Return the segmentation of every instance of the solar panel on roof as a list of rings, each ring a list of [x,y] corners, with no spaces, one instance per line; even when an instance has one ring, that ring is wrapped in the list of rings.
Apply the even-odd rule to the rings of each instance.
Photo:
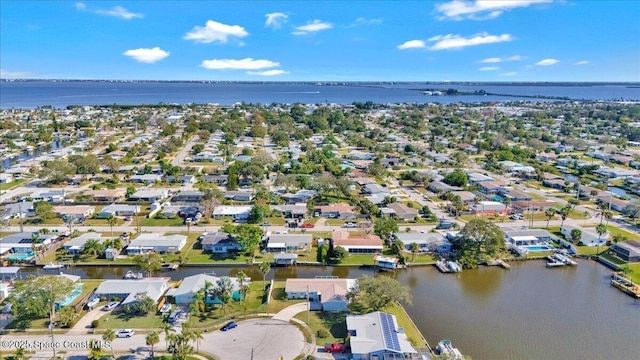
[[[395,330],[394,323],[391,315],[382,313],[380,314],[381,322],[381,326],[383,331],[383,335],[386,347],[391,350],[400,351],[400,346],[396,331]]]

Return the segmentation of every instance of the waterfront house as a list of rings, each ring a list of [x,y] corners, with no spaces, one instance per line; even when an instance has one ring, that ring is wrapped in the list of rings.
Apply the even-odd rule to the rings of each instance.
[[[140,211],[140,206],[136,205],[120,204],[113,204],[104,207],[97,213],[96,213],[95,217],[101,219],[106,219],[112,216],[132,216],[138,214]]]
[[[313,238],[313,234],[306,234],[299,233],[295,234],[270,234],[267,239],[266,251],[271,252],[277,252],[298,251],[306,249],[311,249]]]
[[[571,234],[572,230],[577,229],[581,230],[582,234],[581,233],[580,244],[588,246],[595,246],[599,244],[601,245],[605,245],[609,238],[610,234],[607,232],[601,236],[596,232],[595,228],[587,228],[579,226],[570,225],[565,223],[562,227],[561,230],[562,235],[564,236],[566,240],[571,241]]]
[[[253,207],[252,205],[238,205],[236,206],[219,206],[215,207],[212,216],[214,219],[231,218],[235,220],[247,220],[251,211]]]
[[[558,239],[546,230],[544,229],[525,229],[510,227],[504,227],[502,229],[505,235],[506,242],[511,243],[516,246],[531,245],[537,245],[541,244],[545,242],[555,241]]]
[[[156,304],[167,290],[169,278],[161,278],[124,279],[108,279],[103,281],[95,290],[94,295],[106,298],[110,300],[116,299],[123,299],[121,305],[130,304],[142,300],[141,294],[152,299]]]
[[[348,311],[347,307],[348,301],[346,296],[348,292],[356,286],[356,279],[326,278],[288,278],[285,284],[285,290],[288,299],[310,299],[310,306],[312,310],[329,311]]]
[[[205,274],[198,274],[190,276],[184,278],[180,284],[180,286],[167,292],[167,296],[173,297],[175,304],[188,304],[192,303],[194,295],[201,289],[203,289],[209,284],[211,292],[205,296],[205,304],[220,304],[221,302],[217,297],[211,296],[216,290],[218,281],[222,278],[213,275]],[[233,277],[227,277],[233,286],[232,299],[235,300],[242,300],[242,295],[240,289],[240,284],[237,278]],[[250,281],[248,278],[244,280],[244,284],[248,285]]]
[[[379,236],[372,234],[352,234],[347,231],[340,230],[332,232],[332,239],[334,247],[341,246],[350,253],[368,253],[372,254],[377,253],[381,253],[383,249],[383,244],[381,239]]]
[[[417,352],[402,329],[398,327],[396,316],[379,311],[361,315],[347,315],[346,320],[347,330],[353,359],[358,360],[381,359],[402,359],[413,358],[417,356]]]
[[[85,244],[90,240],[95,240],[102,244],[106,239],[102,237],[102,234],[95,232],[87,232],[64,243],[63,247],[69,254],[74,255],[80,255],[84,249]]]
[[[153,252],[158,253],[179,253],[186,244],[187,238],[186,236],[177,234],[171,235],[162,235],[154,233],[140,233],[135,239],[131,241],[127,247],[127,255],[133,255],[144,254]]]
[[[285,266],[289,266],[294,265],[297,263],[298,255],[293,253],[279,253],[274,255],[274,264],[276,265]]]
[[[58,274],[57,277],[65,278],[71,281],[74,285],[74,289],[66,296],[64,300],[55,302],[55,307],[56,311],[61,309],[59,308],[69,305],[82,294],[83,290],[83,283],[80,281],[81,277],[76,275],[66,274]]]
[[[205,252],[209,252],[215,254],[225,254],[231,252],[240,251],[242,248],[235,238],[224,232],[220,231],[213,233],[205,234],[201,236],[200,240],[202,248]]]
[[[615,244],[609,248],[609,253],[614,255],[627,262],[640,262],[640,241],[636,240],[631,240],[623,242],[619,242]]]
[[[448,253],[451,249],[451,244],[446,240],[444,236],[437,232],[429,233],[417,233],[413,232],[409,233],[401,233],[399,232],[392,235],[394,239],[401,241],[405,250],[410,252],[412,243],[417,243],[421,252],[429,252]]]

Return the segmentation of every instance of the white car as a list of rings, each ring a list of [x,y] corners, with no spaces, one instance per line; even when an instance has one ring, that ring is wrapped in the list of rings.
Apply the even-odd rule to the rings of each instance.
[[[134,335],[134,330],[132,329],[121,329],[123,330],[119,330],[116,334],[116,337],[121,338],[128,338]]]
[[[355,228],[358,226],[354,223],[352,222],[348,222],[344,224],[344,227],[347,228]]]

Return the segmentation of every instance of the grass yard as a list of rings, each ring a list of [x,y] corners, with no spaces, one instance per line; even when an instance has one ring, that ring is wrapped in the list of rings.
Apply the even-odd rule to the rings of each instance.
[[[140,226],[179,226],[183,225],[183,219],[178,217],[174,218],[162,219],[149,218],[145,218],[140,221]]]
[[[88,219],[84,221],[83,225],[88,226],[109,226],[109,222],[108,219]],[[116,218],[116,223],[113,227],[124,224],[124,220],[119,218]]]
[[[4,183],[0,184],[0,190],[10,190],[19,186],[20,186],[28,180],[24,179],[18,179],[20,180],[15,180],[9,183]]]
[[[631,277],[633,282],[637,284],[640,284],[640,263],[633,263],[628,265],[631,271],[628,275]]]
[[[316,337],[316,344],[322,346],[326,343],[335,343],[333,342],[343,343],[346,336],[346,319],[347,313],[337,312],[310,311],[307,322],[307,312],[303,312],[296,315],[295,318],[307,323],[314,333]],[[326,335],[323,337],[318,335]]]
[[[125,316],[122,312],[117,311],[115,312],[107,313],[99,319],[99,323],[98,330],[107,329],[114,329],[114,330],[126,328],[139,329],[157,329],[162,327],[163,323],[162,317],[157,315],[154,313],[147,314],[146,316],[132,317]]]
[[[266,217],[264,220],[264,222],[271,224],[269,225],[278,226],[282,226],[286,224],[286,222],[284,218],[280,217]]]
[[[276,313],[285,308],[292,305],[297,303],[304,302],[304,300],[286,300],[285,281],[274,281],[273,289],[271,294],[270,303],[266,307],[266,312],[271,313]]]
[[[423,337],[420,332],[414,324],[402,306],[398,304],[394,304],[387,306],[382,310],[386,312],[396,316],[397,321],[399,327],[403,328],[409,340],[414,346],[419,347],[424,347],[426,344]]]

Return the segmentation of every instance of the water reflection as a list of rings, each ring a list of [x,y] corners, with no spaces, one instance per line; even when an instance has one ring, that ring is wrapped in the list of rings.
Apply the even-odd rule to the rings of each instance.
[[[481,267],[473,271],[465,271],[455,274],[451,274],[455,280],[451,280],[459,284],[465,295],[483,299],[500,289],[502,282],[502,278],[506,270],[496,267]]]

